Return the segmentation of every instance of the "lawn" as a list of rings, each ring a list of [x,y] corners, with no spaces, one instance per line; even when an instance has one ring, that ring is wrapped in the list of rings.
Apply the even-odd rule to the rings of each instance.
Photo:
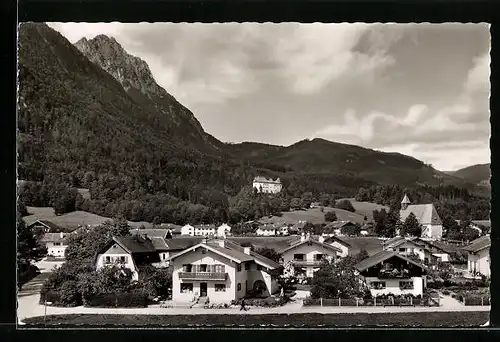
[[[31,214],[23,218],[26,223],[30,224],[38,220],[48,220],[61,227],[71,231],[77,228],[81,225],[99,225],[112,218],[110,218],[83,211],[76,211],[60,215],[55,215],[53,207],[27,207],[27,211]],[[134,228],[143,225],[147,227],[152,224],[145,222],[135,222],[129,221],[129,225]]]
[[[489,321],[489,312],[425,312],[403,313],[382,313],[370,314],[366,313],[344,314],[319,314],[315,313],[293,314],[272,314],[254,315],[248,314],[242,315],[226,314],[222,313],[218,315],[213,314],[193,315],[131,315],[84,314],[64,315],[48,315],[46,324],[52,325],[56,324],[60,326],[81,324],[97,326],[108,325],[153,326],[188,327],[209,325],[211,327],[227,327],[244,325],[248,327],[268,325],[279,326],[321,327],[376,326],[411,327],[478,327]],[[27,326],[44,326],[44,316],[24,319]]]

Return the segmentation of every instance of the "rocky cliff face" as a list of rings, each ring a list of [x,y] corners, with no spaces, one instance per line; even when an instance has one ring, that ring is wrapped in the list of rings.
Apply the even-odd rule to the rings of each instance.
[[[206,150],[217,150],[222,144],[204,131],[201,125],[192,113],[156,82],[149,67],[145,61],[128,53],[114,38],[103,35],[98,35],[92,39],[81,38],[75,45],[87,58],[107,72],[116,79],[133,99],[143,107],[148,109],[150,113],[150,119],[182,139],[187,144]]]

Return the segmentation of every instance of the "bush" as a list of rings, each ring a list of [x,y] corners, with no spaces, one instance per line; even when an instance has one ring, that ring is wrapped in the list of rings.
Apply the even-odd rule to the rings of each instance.
[[[147,294],[143,292],[139,291],[133,291],[135,292],[123,293],[105,294],[95,295],[84,298],[85,306],[92,307],[104,307],[111,308],[109,307],[119,308],[142,307],[147,307],[149,302]]]
[[[451,292],[447,290],[443,290],[442,294],[443,292],[443,295],[449,295],[450,293]]]
[[[81,299],[79,302],[78,300],[74,302],[68,302],[66,297],[63,301],[61,294],[55,291],[41,291],[40,294],[39,304],[44,305],[46,300],[46,302],[48,302],[52,303],[51,306],[72,307],[82,305]]]

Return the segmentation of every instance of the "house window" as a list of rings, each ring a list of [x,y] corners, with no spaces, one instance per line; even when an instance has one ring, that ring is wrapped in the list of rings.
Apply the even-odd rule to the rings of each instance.
[[[257,270],[262,270],[262,266],[261,265],[257,265]]]
[[[110,264],[111,262],[111,257],[109,256],[105,256],[104,261],[105,264]]]
[[[59,242],[54,242],[53,245],[55,246],[59,246],[62,244]]]
[[[250,263],[245,263],[245,270],[250,270]]]
[[[412,290],[414,289],[414,285],[413,281],[400,281],[399,284],[399,288],[402,290]]]
[[[315,260],[316,261],[321,261],[323,258],[323,254],[317,254],[314,256]]]
[[[241,270],[241,264],[237,264],[237,272],[240,272]]]
[[[294,260],[297,261],[303,261],[304,259],[304,254],[294,254]]]
[[[193,284],[191,283],[181,283],[180,286],[180,292],[183,293],[192,293],[193,291]]]
[[[372,281],[370,284],[370,288],[373,289],[378,289],[376,290],[385,289],[386,287],[386,282],[384,281]]]
[[[399,248],[399,252],[404,252],[407,250],[404,248]]]
[[[127,263],[127,256],[120,256],[120,262],[123,263]]]
[[[237,290],[240,291],[241,291],[241,283],[238,283],[237,286]]]
[[[192,265],[190,264],[184,264],[183,267],[183,272],[192,272]]]
[[[226,285],[224,284],[215,284],[215,292],[225,292],[226,290]]]
[[[225,265],[215,265],[215,272],[220,273],[225,273]]]
[[[207,272],[207,265],[205,264],[200,264],[199,267],[199,272]]]

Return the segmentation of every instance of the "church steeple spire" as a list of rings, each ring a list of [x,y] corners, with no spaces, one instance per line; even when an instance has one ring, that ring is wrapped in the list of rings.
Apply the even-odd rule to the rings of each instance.
[[[401,208],[402,210],[406,210],[408,206],[411,202],[406,194],[405,192],[403,200],[401,202]]]

